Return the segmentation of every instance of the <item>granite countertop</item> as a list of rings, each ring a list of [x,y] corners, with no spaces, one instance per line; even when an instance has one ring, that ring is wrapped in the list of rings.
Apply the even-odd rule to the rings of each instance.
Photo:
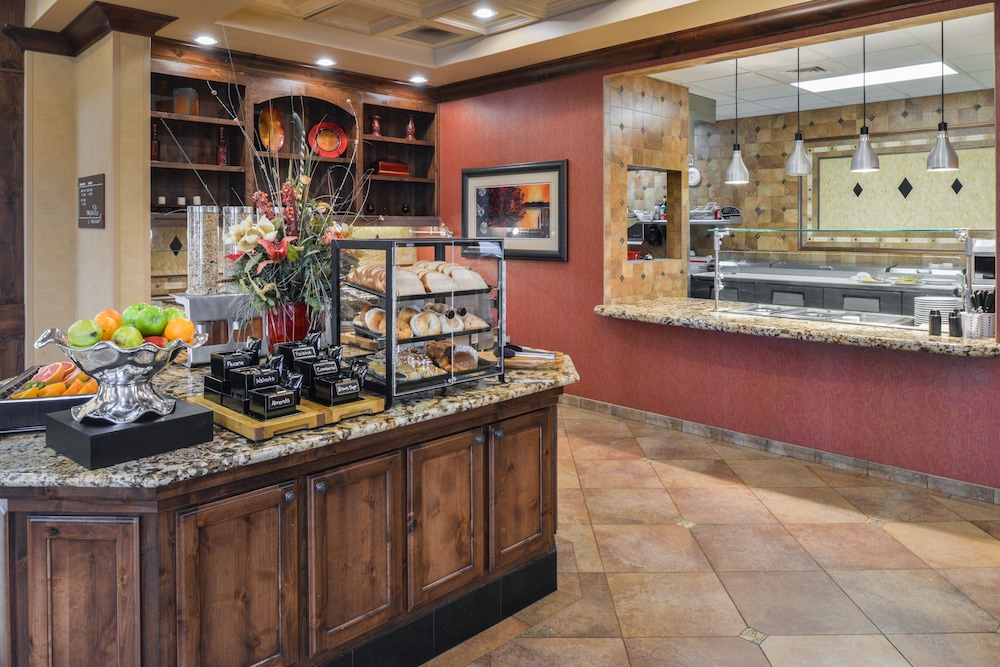
[[[0,436],[0,487],[43,487],[47,486],[153,488],[316,448],[525,396],[578,382],[579,376],[570,358],[566,355],[560,370],[506,370],[504,384],[495,378],[462,384],[443,390],[438,389],[395,399],[391,408],[381,413],[350,418],[329,426],[293,432],[256,443],[216,425],[215,438],[211,442],[94,470],[88,470],[46,446],[44,432]],[[162,393],[181,398],[201,394],[203,369],[192,370],[172,364],[154,378],[154,384]]]
[[[931,337],[925,331],[757,316],[741,313],[715,311],[714,300],[673,297],[667,297],[626,304],[603,304],[595,307],[595,313],[605,317],[708,330],[855,346],[973,357],[1000,357],[1000,347],[995,338],[952,338],[947,336]]]

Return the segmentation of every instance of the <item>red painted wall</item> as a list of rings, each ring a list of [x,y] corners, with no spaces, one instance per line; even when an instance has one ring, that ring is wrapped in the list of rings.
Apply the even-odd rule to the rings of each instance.
[[[695,330],[596,317],[592,308],[603,301],[603,96],[601,75],[584,75],[440,105],[439,123],[441,216],[456,233],[461,233],[461,170],[467,168],[561,159],[568,159],[568,262],[508,260],[508,327],[513,342],[570,353],[583,379],[566,390],[575,395],[889,465],[1000,488],[1000,360],[964,358],[853,347]]]

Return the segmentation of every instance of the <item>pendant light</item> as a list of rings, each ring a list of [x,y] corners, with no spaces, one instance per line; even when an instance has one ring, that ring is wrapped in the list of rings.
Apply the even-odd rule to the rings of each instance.
[[[871,146],[867,124],[866,97],[866,82],[867,78],[865,37],[863,34],[862,38],[863,52],[863,115],[858,147],[852,157],[851,162],[851,172],[873,172],[879,170],[879,158]]]
[[[942,20],[941,25],[941,122],[939,122],[936,142],[927,159],[927,171],[954,171],[959,169],[959,158],[948,137],[947,124],[944,119],[944,23]]]
[[[795,141],[793,151],[786,163],[786,175],[791,176],[805,176],[811,174],[812,167],[811,160],[804,147],[803,134],[801,130],[801,110],[800,103],[801,89],[798,85],[800,81],[801,66],[800,59],[800,49],[797,49],[796,85],[797,93],[797,130],[795,134]]]
[[[735,76],[734,80],[735,94],[735,99],[734,142],[732,159],[725,173],[725,184],[745,184],[749,182],[749,172],[742,159],[739,141],[738,130],[738,59],[734,60],[735,70]]]

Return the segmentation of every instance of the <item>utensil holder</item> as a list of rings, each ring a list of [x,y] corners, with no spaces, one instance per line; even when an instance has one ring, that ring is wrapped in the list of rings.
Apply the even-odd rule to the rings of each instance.
[[[989,337],[993,336],[995,332],[996,316],[994,313],[974,313],[964,312],[960,314],[962,325],[962,335],[966,338],[976,338]]]

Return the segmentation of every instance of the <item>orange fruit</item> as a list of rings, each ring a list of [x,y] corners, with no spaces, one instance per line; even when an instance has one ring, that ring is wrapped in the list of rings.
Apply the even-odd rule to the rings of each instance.
[[[77,376],[66,389],[63,393],[63,395],[74,395],[79,393],[85,383]]]
[[[15,394],[15,397],[20,398],[33,398],[38,397],[39,393],[39,387],[32,387],[17,394]]]
[[[96,316],[94,320],[97,322],[101,329],[102,333],[101,340],[109,340],[114,332],[120,327],[120,320],[115,320],[112,316],[104,314],[107,311],[102,311],[102,313]]]
[[[122,322],[122,315],[119,311],[112,309],[103,310],[94,317],[95,320],[99,321],[99,318],[104,317],[109,317],[114,320],[117,326],[120,326]]]
[[[98,389],[98,382],[92,378],[86,382],[85,382],[78,393],[81,394],[90,394],[97,393]]]
[[[195,333],[195,324],[190,319],[182,317],[177,317],[169,322],[166,326],[163,332],[163,336],[170,340],[180,339],[190,343]]]
[[[47,397],[63,395],[67,388],[65,383],[61,381],[55,382],[47,386],[37,394],[41,397]]]

